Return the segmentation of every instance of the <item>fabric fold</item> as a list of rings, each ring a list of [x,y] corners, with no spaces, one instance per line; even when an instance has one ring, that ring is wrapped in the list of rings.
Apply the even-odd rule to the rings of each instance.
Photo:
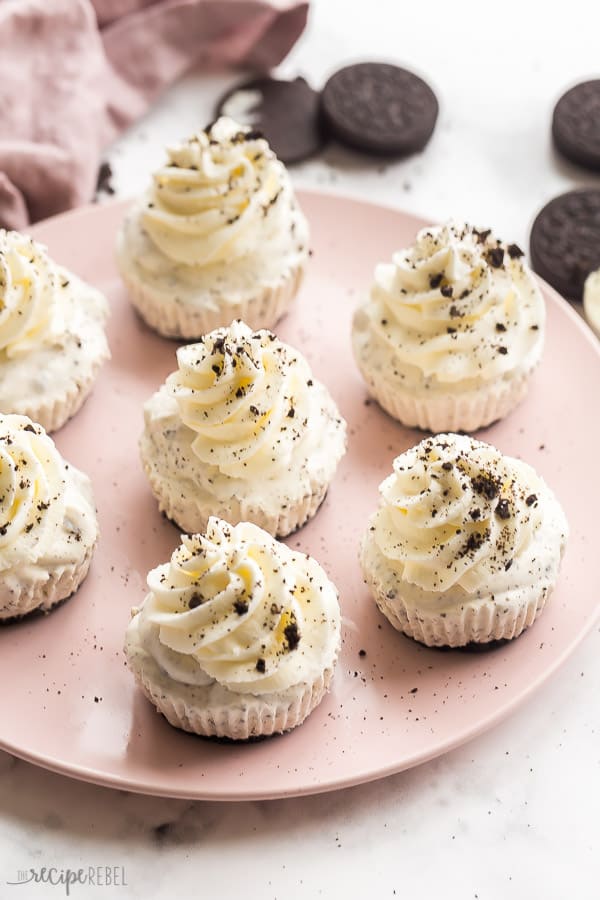
[[[0,91],[0,226],[20,230],[32,222],[92,200],[101,152],[122,130],[142,115],[163,90],[195,66],[242,66],[265,71],[281,62],[305,27],[309,3],[265,2],[261,0],[52,0],[4,0],[0,5],[0,56],[4,62]]]

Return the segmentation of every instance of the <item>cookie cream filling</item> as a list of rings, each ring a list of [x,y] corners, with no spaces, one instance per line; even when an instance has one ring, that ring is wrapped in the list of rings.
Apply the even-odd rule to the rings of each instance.
[[[47,580],[51,569],[79,562],[94,544],[97,537],[97,522],[89,479],[62,459],[52,440],[41,427],[26,417],[15,415],[0,416],[0,599],[4,594],[15,595],[19,585]]]
[[[231,691],[259,695],[285,690],[304,681],[310,683],[335,664],[340,642],[340,615],[336,589],[315,560],[293,551],[250,522],[232,526],[216,518],[210,518],[205,535],[185,536],[168,563],[157,567],[148,574],[149,594],[129,625],[127,643],[148,653],[168,678],[185,685],[207,685],[217,683]]]
[[[465,390],[531,370],[541,358],[545,320],[544,302],[535,278],[523,261],[522,251],[515,245],[501,242],[488,230],[479,230],[467,225],[450,223],[443,226],[426,228],[420,231],[413,246],[394,254],[391,263],[378,265],[369,301],[355,313],[353,332],[354,351],[361,368],[382,371],[399,386],[416,392],[442,390],[446,393]]]
[[[265,281],[280,279],[281,271],[303,263],[308,253],[308,226],[296,202],[287,170],[260,135],[226,117],[221,117],[207,130],[168,150],[168,162],[155,173],[152,187],[127,218],[119,245],[121,267],[133,267],[144,280],[151,280],[155,291],[171,289],[176,282],[179,293],[209,288],[218,292],[221,282],[240,291],[250,286],[258,272]]]
[[[440,611],[452,609],[474,599],[518,600],[550,590],[555,582],[568,531],[565,515],[550,489],[528,464],[503,455],[491,446],[462,435],[443,434],[428,438],[394,460],[394,472],[380,486],[382,505],[372,517],[361,550],[363,569],[376,573],[376,580],[399,592],[406,605],[416,604],[421,610]]]
[[[145,406],[146,429],[141,443],[145,464],[160,469],[160,477],[175,495],[192,491],[200,500],[246,498],[268,508],[279,508],[313,492],[315,482],[329,483],[346,448],[346,426],[326,388],[314,379],[304,357],[267,330],[254,332],[238,320],[229,327],[216,330],[197,343],[177,350],[178,368]]]
[[[597,335],[600,336],[600,268],[589,274],[584,284],[583,303],[584,314],[587,322]]]
[[[74,383],[85,383],[99,363],[109,356],[104,327],[108,306],[103,295],[51,261],[43,245],[19,233],[0,230],[0,394],[0,410],[22,413],[32,410],[32,397],[38,404],[47,399],[60,400]]]

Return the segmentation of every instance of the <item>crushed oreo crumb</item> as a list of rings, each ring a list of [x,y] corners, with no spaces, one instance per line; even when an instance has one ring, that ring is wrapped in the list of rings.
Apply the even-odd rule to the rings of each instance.
[[[105,193],[111,195],[115,194],[115,189],[112,183],[113,172],[110,164],[106,161],[101,163],[98,171],[96,189],[96,193]]]
[[[510,518],[511,513],[509,503],[507,499],[503,498],[498,501],[495,512],[498,517],[505,520]]]
[[[500,484],[499,479],[484,471],[472,479],[472,486],[475,492],[483,495],[489,500],[493,499],[498,495],[500,488]]]
[[[495,247],[489,249],[485,255],[486,260],[491,267],[495,268],[499,268],[503,265],[504,259],[504,249],[501,247]]]
[[[300,634],[297,623],[295,621],[291,621],[284,629],[284,633],[287,643],[289,651],[293,651],[298,645],[300,641]]]

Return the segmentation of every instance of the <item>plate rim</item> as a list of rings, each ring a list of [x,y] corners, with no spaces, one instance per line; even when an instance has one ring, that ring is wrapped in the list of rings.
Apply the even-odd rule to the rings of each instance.
[[[317,795],[372,782],[426,763],[463,745],[499,724],[525,702],[545,683],[550,681],[579,644],[587,638],[600,618],[600,601],[587,620],[570,642],[561,649],[528,684],[499,708],[484,716],[479,716],[475,725],[466,725],[460,732],[442,741],[425,754],[416,752],[401,761],[382,766],[376,769],[328,779],[324,782],[306,783],[302,787],[267,791],[246,786],[226,793],[207,790],[204,784],[189,785],[180,789],[167,786],[164,782],[159,786],[153,786],[140,779],[131,780],[120,774],[109,775],[95,767],[69,763],[16,745],[0,735],[0,749],[18,758],[54,773],[106,788],[157,797],[225,802],[268,800]],[[296,192],[301,204],[304,198],[325,199],[333,203],[354,204],[400,216],[414,224],[415,229],[436,222],[394,205],[372,201],[351,193],[335,190],[320,190],[297,188]],[[132,199],[119,197],[96,204],[89,204],[60,213],[29,226],[26,231],[35,237],[49,227],[91,216],[112,215],[119,208],[126,210]],[[600,342],[585,321],[559,293],[536,274],[547,300],[557,304],[589,345],[600,363]],[[286,740],[290,735],[283,735],[275,740]]]

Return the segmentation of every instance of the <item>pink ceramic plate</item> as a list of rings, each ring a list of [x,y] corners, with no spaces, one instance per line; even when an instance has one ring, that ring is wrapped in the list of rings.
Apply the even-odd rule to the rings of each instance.
[[[349,424],[349,450],[317,518],[289,540],[292,545],[317,557],[339,588],[344,619],[343,651],[330,695],[300,728],[285,736],[242,746],[217,744],[173,730],[135,688],[120,649],[131,606],[143,600],[146,570],[167,558],[178,541],[177,530],[160,516],[138,462],[137,441],[142,425],[142,403],[174,368],[176,345],[147,331],[131,310],[113,264],[114,237],[125,208],[123,203],[91,208],[53,219],[33,229],[55,258],[106,292],[113,306],[109,334],[113,357],[81,412],[55,438],[65,457],[90,474],[95,485],[102,535],[89,576],[78,595],[48,616],[0,629],[0,746],[22,758],[74,777],[129,790],[169,796],[218,799],[267,798],[314,793],[356,784],[407,768],[449,750],[497,722],[542,683],[575,647],[595,621],[600,593],[600,571],[590,545],[597,530],[598,491],[590,465],[600,445],[600,417],[596,415],[600,368],[599,345],[567,305],[548,288],[548,335],[543,364],[535,376],[526,402],[506,420],[481,434],[503,451],[526,459],[548,480],[565,506],[573,530],[559,583],[545,614],[528,633],[502,649],[475,654],[426,650],[395,632],[377,611],[362,583],[356,556],[359,536],[378,499],[377,488],[396,455],[420,439],[420,433],[400,427],[367,400],[367,393],[350,356],[350,314],[369,284],[374,264],[411,240],[422,223],[411,216],[353,200],[308,193],[301,198],[312,226],[314,255],[296,308],[277,329],[282,338],[298,346],[331,390]]]

